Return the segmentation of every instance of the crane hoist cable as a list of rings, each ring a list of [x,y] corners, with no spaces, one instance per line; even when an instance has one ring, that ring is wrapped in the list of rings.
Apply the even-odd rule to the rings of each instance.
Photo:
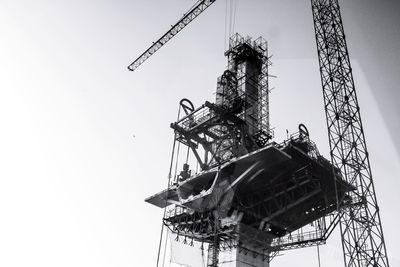
[[[235,31],[236,18],[237,10],[237,0],[231,0],[233,1],[232,6],[232,25],[231,34],[230,33],[231,37],[234,33]]]
[[[224,50],[226,50],[228,45],[229,45],[229,38],[234,34],[236,21],[237,7],[237,0],[226,0],[225,3],[225,21],[224,46]]]
[[[224,51],[226,51],[227,43],[228,42],[227,39],[227,33],[228,17],[228,0],[225,0],[225,12],[224,29]]]
[[[167,188],[169,189],[171,185],[172,172],[173,168],[174,159],[177,140],[176,139],[175,135],[174,133],[174,138],[171,156],[168,177],[168,183]],[[160,258],[162,242],[164,233],[164,223],[163,219],[164,219],[166,215],[167,205],[165,205],[164,209],[163,213],[163,217],[161,227],[159,245],[158,250],[156,267],[158,267]],[[181,107],[181,105],[178,110],[177,119],[178,121],[180,117]],[[164,267],[165,259],[165,249],[166,245],[165,243],[164,252],[163,261],[163,265]],[[174,173],[175,171],[174,177],[176,177],[177,167],[176,165]],[[179,155],[179,147],[180,143],[178,141],[178,148],[177,155]],[[165,242],[167,242],[168,232],[166,237]],[[165,204],[167,203],[167,196],[165,199]]]

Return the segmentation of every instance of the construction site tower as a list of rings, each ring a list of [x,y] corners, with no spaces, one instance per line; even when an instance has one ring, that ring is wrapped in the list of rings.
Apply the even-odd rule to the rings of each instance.
[[[389,266],[377,200],[374,187],[367,148],[361,118],[360,109],[357,98],[343,26],[338,0],[311,0],[312,7],[323,94],[330,146],[330,152],[332,163],[339,168],[346,181],[357,188],[350,193],[354,204],[346,208],[341,209],[343,199],[338,199],[338,204],[342,217],[340,221],[340,226],[345,265],[349,267],[374,266]]]

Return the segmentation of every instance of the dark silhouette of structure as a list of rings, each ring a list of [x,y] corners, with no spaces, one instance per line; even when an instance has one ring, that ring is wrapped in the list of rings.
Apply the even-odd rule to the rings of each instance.
[[[330,146],[330,151],[332,163],[339,168],[346,181],[357,189],[349,193],[355,204],[345,208],[341,197],[338,202],[341,217],[340,226],[344,256],[346,266],[389,266],[377,201],[374,188],[368,154],[352,72],[339,6],[338,0],[312,0],[312,7],[321,77]]]
[[[145,200],[164,209],[163,224],[183,238],[208,244],[208,266],[218,266],[220,262],[219,254],[225,250],[236,251],[234,262],[239,267],[243,263],[255,266],[268,266],[271,259],[281,250],[323,244],[336,226],[340,225],[345,266],[389,266],[361,119],[339,7],[338,0],[311,0],[329,139],[331,162],[319,154],[304,125],[299,125],[299,132],[280,143],[274,142],[269,123],[268,84],[268,70],[269,62],[267,44],[261,37],[255,41],[235,34],[230,40],[229,50],[225,53],[228,58],[228,68],[218,80],[215,103],[206,102],[196,110],[188,99],[181,100],[180,109],[186,113],[171,125],[175,134],[172,164],[182,160],[188,165],[189,155],[193,155],[198,166],[193,174],[186,165],[180,175],[170,175],[167,189]],[[134,70],[212,4],[216,0],[199,0],[189,12],[127,68]],[[176,143],[187,147],[186,157],[182,158],[175,150]]]

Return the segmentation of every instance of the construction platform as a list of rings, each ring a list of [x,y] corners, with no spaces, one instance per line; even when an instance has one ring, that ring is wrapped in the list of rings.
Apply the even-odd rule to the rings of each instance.
[[[180,210],[175,208],[164,220],[166,224],[182,234],[203,242],[209,242],[217,220],[220,237],[226,234],[230,239],[233,235],[240,236],[241,243],[252,243],[251,247],[261,247],[271,242],[274,238],[281,237],[302,227],[334,211],[337,207],[337,199],[346,199],[346,192],[355,189],[343,180],[339,171],[328,160],[316,153],[315,145],[306,137],[299,135],[279,144],[273,142],[262,148],[241,157],[235,158],[225,164],[197,174],[178,184],[173,185],[168,189],[146,199],[148,203],[164,208],[172,204],[180,206]]]
[[[251,264],[255,266],[268,266],[271,259],[280,251],[293,248],[323,244],[337,224],[340,218],[337,210],[353,204],[349,192],[356,189],[344,181],[340,170],[319,154],[317,147],[310,139],[305,125],[299,125],[299,132],[289,137],[282,143],[273,142],[274,135],[269,124],[269,93],[268,70],[269,62],[267,42],[260,37],[254,41],[250,38],[235,35],[230,38],[229,49],[226,53],[228,60],[228,67],[218,79],[215,103],[207,102],[197,108],[187,99],[181,99],[177,121],[170,125],[174,132],[174,140],[178,145],[177,152],[172,151],[171,166],[175,166],[175,175],[170,175],[168,188],[144,200],[165,210],[163,221],[165,226],[178,237],[183,237],[183,243],[197,241],[208,244],[208,266],[214,267],[223,262],[220,253],[227,252],[232,253],[232,260],[236,262],[235,266],[245,266],[241,263]],[[179,154],[179,145],[184,145],[185,156]],[[177,166],[184,162],[182,171],[177,175]],[[196,166],[196,173],[192,175],[189,164]]]

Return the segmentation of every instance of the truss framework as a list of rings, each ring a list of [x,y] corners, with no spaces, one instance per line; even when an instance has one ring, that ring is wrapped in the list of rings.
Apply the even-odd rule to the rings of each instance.
[[[338,0],[311,0],[321,78],[327,123],[332,163],[340,169],[346,181],[357,188],[350,194],[355,202],[362,203],[343,210],[340,225],[345,266],[389,266],[377,200],[374,187],[370,165],[361,118],[352,72],[339,6]],[[343,205],[340,199],[338,205]]]
[[[197,4],[186,13],[184,15],[175,25],[171,26],[171,29],[168,31],[161,37],[156,41],[132,63],[128,66],[128,70],[133,71],[137,69],[140,65],[156,52],[164,45],[176,35],[191,22],[204,11],[216,1],[214,0],[200,0]]]
[[[202,170],[220,165],[235,157],[243,155],[265,146],[273,136],[269,123],[269,114],[268,67],[271,63],[268,58],[267,42],[261,37],[253,40],[249,37],[244,38],[237,33],[230,38],[229,50],[225,53],[228,58],[228,68],[218,80],[215,104],[207,102],[197,109],[193,109],[182,118],[170,126],[175,130],[176,140],[191,148]],[[200,152],[204,152],[204,156],[200,156]]]
[[[250,99],[250,102],[255,102],[257,109],[251,114],[241,114],[241,117],[252,127],[254,127],[256,132],[265,134],[266,135],[271,135],[269,119],[269,83],[268,68],[271,64],[268,54],[268,44],[266,40],[261,37],[254,40],[249,37],[243,37],[237,33],[230,37],[229,50],[225,53],[228,57],[228,69],[235,73],[237,82],[237,90],[248,97],[252,97],[255,99]],[[247,70],[249,63],[247,58],[251,56],[242,48],[247,47],[252,48],[248,50],[257,53],[256,57],[257,63],[262,65],[256,68],[261,72],[252,72]],[[245,91],[257,91],[256,95]],[[245,109],[242,113],[249,112],[249,111]],[[254,126],[250,123],[254,121]]]

